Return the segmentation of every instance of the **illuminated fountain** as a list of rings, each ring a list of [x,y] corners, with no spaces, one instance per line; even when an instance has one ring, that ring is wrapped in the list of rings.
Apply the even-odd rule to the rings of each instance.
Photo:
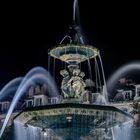
[[[73,16],[74,21],[71,27],[69,34],[64,37],[61,41],[59,45],[49,50],[49,56],[64,62],[66,67],[59,72],[63,77],[61,84],[61,92],[58,96],[58,100],[57,104],[53,104],[49,105],[31,108],[27,108],[17,115],[14,120],[14,140],[79,140],[122,140],[131,138],[126,134],[128,129],[131,125],[134,119],[128,114],[114,107],[108,105],[108,100],[107,91],[104,73],[101,57],[98,49],[90,45],[85,45],[80,30],[79,26],[76,25],[75,20],[75,13]],[[32,71],[27,74],[26,78],[22,81],[15,95],[15,97],[8,112],[9,113],[6,119],[8,123],[8,121],[12,112],[17,101],[29,85],[29,83],[35,80],[41,80],[41,82],[46,82],[51,88],[50,93],[55,91],[56,92],[54,84],[52,81],[51,77],[45,78],[50,74],[43,69],[41,73],[36,73],[32,75]],[[95,86],[96,90],[90,92],[86,88],[88,87],[85,80],[86,74],[80,69],[80,64],[87,62],[89,71],[90,79],[92,82],[93,70],[95,75]],[[4,129],[6,126],[6,121],[1,130],[1,136],[3,133]],[[94,62],[94,71],[92,68],[91,63],[92,59]],[[74,2],[74,9],[77,2],[76,0]],[[64,44],[62,43],[67,42]]]

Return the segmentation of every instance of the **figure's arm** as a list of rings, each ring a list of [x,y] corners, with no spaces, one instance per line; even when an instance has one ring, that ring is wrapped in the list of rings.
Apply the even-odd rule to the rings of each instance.
[[[73,80],[73,77],[71,77],[72,78],[68,81],[68,85],[69,83],[70,85]]]

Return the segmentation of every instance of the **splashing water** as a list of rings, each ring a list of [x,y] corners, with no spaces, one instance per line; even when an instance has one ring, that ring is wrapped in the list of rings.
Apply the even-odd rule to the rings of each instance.
[[[131,140],[131,130],[130,126],[131,126],[133,122],[131,121],[129,122],[115,126],[113,129],[113,134],[114,140]]]
[[[29,140],[27,139],[34,140],[39,140],[40,138],[43,139],[43,136],[42,138],[40,131],[41,133],[41,129],[39,129],[39,128],[28,125],[28,127],[26,127],[22,124],[19,122],[14,120],[14,128],[15,132],[14,130],[15,133],[14,134],[15,140]]]
[[[140,70],[140,62],[131,62],[133,63],[129,63],[121,67],[114,72],[109,78],[107,82],[107,86],[109,91],[111,92],[118,81],[118,79],[122,76],[129,74],[127,73],[135,70]]]
[[[99,105],[106,105],[107,103],[105,97],[99,93],[95,93],[95,99],[96,97],[95,102],[94,104]]]
[[[38,83],[45,83],[43,82],[47,83],[47,84],[50,88],[48,89],[50,89],[49,93],[51,93],[51,95],[56,96],[58,95],[58,91],[56,87],[55,83],[48,72],[43,68],[41,67],[36,67],[29,71],[25,77],[22,81],[18,88],[12,101],[9,109],[3,124],[1,129],[0,132],[0,139],[6,127],[8,122],[15,107],[20,98],[25,92],[29,87],[37,82]]]
[[[27,126],[24,125],[19,122],[20,121],[14,120],[14,132],[15,140],[63,140],[65,139],[57,135],[55,137],[53,136],[52,138],[51,133],[52,133],[51,130],[48,129],[47,131],[43,131],[42,128],[32,126],[28,124]]]
[[[111,130],[112,136],[112,140],[115,140],[114,131],[112,126]]]

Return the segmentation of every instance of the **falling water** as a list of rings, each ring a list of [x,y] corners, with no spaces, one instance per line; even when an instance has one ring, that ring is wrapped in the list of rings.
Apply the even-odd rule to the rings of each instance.
[[[20,98],[25,92],[29,87],[37,82],[42,83],[47,83],[47,84],[50,88],[51,90],[49,92],[52,96],[56,96],[58,95],[58,91],[56,87],[55,83],[51,77],[45,69],[41,67],[38,67],[34,68],[27,73],[25,77],[22,81],[17,90],[12,101],[9,109],[3,124],[1,129],[0,132],[0,139],[6,127],[12,113],[16,105]]]
[[[92,77],[91,64],[89,59],[87,59],[88,65],[89,76],[90,82],[89,80],[90,83],[88,84],[92,85],[91,81],[92,83]],[[92,86],[90,86],[90,90],[92,91]]]
[[[95,57],[95,73],[96,85],[95,83],[96,87],[97,93],[98,91],[98,77],[97,66],[97,62]]]
[[[14,137],[15,139],[13,140],[17,139],[17,140],[21,139],[22,140],[22,139],[27,140],[27,136],[25,135],[26,131],[26,127],[22,124],[20,122],[16,122],[14,119]],[[21,132],[22,132],[22,133],[21,134]]]
[[[52,56],[48,55],[48,72],[50,72],[50,67],[51,61],[51,57]]]
[[[131,127],[132,122],[127,122],[127,124],[123,123],[125,124],[121,124],[114,127],[113,130],[114,140],[131,140],[131,130],[130,125]]]
[[[14,131],[15,139],[13,140],[64,140],[62,137],[53,135],[52,137],[51,134],[52,133],[51,130],[47,129],[46,131],[44,128],[44,130],[41,128],[35,127],[28,124],[29,125],[24,125],[19,122],[18,120],[14,120]]]
[[[111,91],[114,87],[118,81],[118,79],[122,76],[129,74],[127,73],[129,72],[137,70],[140,70],[140,62],[131,62],[133,63],[129,63],[125,65],[124,65],[115,71],[109,78],[107,82],[107,86],[109,91],[111,92]]]
[[[101,57],[100,54],[101,53],[98,54],[101,66],[103,78],[104,84],[104,89],[105,87],[104,91],[105,90],[103,93],[107,103],[108,101],[108,97],[107,86],[105,77],[104,70]]]
[[[53,61],[54,59],[53,64],[53,77],[55,80],[55,56],[54,58]]]
[[[80,39],[80,43],[83,44],[84,44],[83,36],[81,34]]]
[[[106,105],[107,103],[105,98],[102,94],[101,96],[101,93],[95,93],[95,99],[96,97],[95,102],[94,104],[99,105]]]
[[[88,63],[89,75],[89,76],[92,81],[92,74],[90,61],[91,60],[87,59]]]
[[[18,121],[14,120],[14,137],[15,139],[13,140],[42,140],[43,139],[43,135],[41,135],[41,128],[34,127],[29,125],[26,126],[22,124]]]
[[[67,53],[66,46],[65,48],[65,55]],[[65,64],[65,71],[66,69],[66,62],[64,62]]]
[[[95,59],[95,63],[97,70],[97,72],[99,80],[99,85],[101,88],[102,83],[101,85],[101,80],[99,68],[98,63],[96,57]]]
[[[88,64],[89,76],[92,81],[92,75],[91,66],[90,59],[87,59]],[[88,58],[88,50],[86,48],[86,54]]]

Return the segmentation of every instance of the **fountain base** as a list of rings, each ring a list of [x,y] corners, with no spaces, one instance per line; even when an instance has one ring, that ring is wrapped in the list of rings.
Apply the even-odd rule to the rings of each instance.
[[[50,137],[57,137],[61,139],[74,138],[78,138],[82,140],[86,139],[88,137],[95,138],[93,137],[98,137],[97,135],[101,133],[105,133],[106,129],[108,131],[107,132],[111,133],[111,128],[118,125],[124,124],[124,123],[132,121],[133,119],[130,115],[116,108],[111,106],[93,105],[84,104],[68,103],[62,103],[64,104],[50,105],[34,108],[29,108],[25,110],[21,113],[15,118],[15,122],[21,123],[19,124],[27,128],[27,131],[29,131],[28,128],[30,129],[34,129],[38,128],[38,135],[42,135],[42,133],[49,138]],[[24,134],[27,135],[27,132]]]

